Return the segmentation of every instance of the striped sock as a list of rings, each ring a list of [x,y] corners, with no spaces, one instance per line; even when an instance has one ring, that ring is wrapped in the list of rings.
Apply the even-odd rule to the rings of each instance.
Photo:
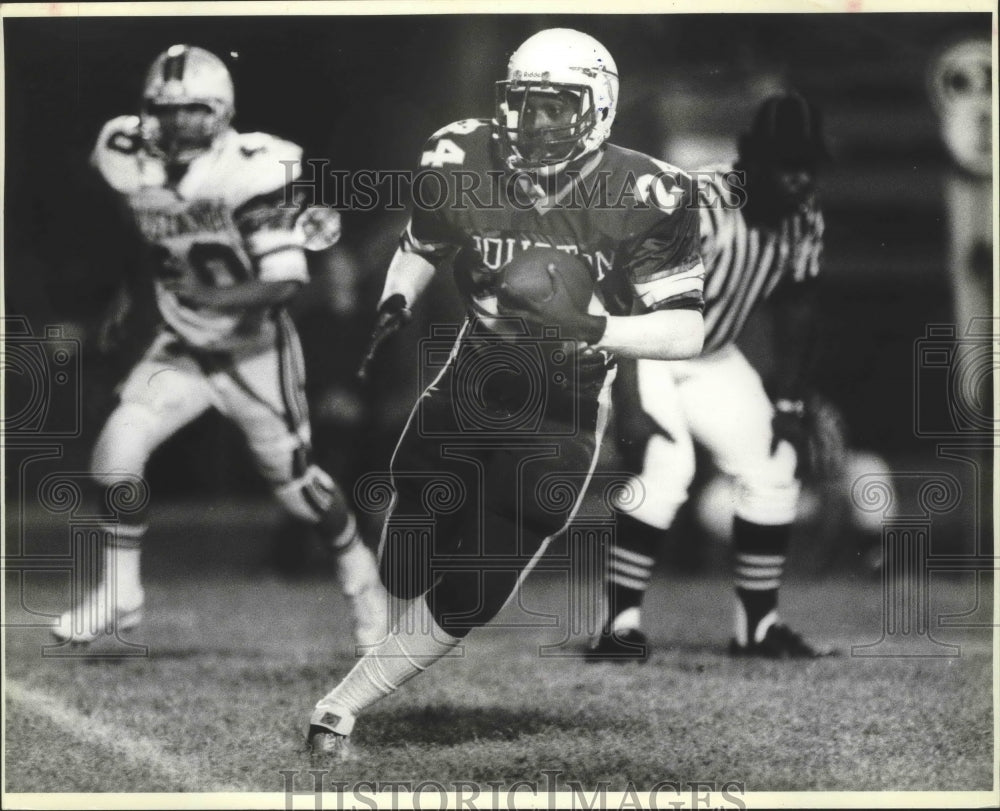
[[[769,627],[777,621],[778,593],[781,583],[791,529],[791,524],[771,525],[754,524],[737,516],[734,521],[734,582],[737,598],[735,632],[737,643],[744,646],[751,641],[761,642]]]
[[[616,540],[610,551],[610,568],[606,575],[605,594],[607,617],[602,633],[610,633],[639,628],[641,624],[641,606],[650,581],[655,560],[653,554],[662,532],[625,513],[617,512]]]

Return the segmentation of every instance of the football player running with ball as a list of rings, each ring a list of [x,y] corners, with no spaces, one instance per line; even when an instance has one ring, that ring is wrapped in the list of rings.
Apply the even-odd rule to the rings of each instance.
[[[212,53],[193,46],[175,45],[155,59],[146,78],[140,116],[120,116],[105,124],[94,149],[91,162],[120,198],[142,238],[162,322],[151,345],[123,382],[119,404],[105,424],[93,451],[92,473],[110,501],[113,490],[142,478],[151,453],[181,428],[214,406],[242,430],[258,467],[284,509],[317,526],[337,555],[339,581],[353,611],[354,639],[360,645],[373,644],[387,631],[387,598],[380,584],[374,553],[363,543],[343,493],[325,472],[312,463],[301,351],[292,321],[282,306],[308,278],[305,250],[327,248],[339,238],[339,214],[327,208],[304,208],[286,199],[286,185],[300,173],[300,147],[264,133],[240,134],[229,126],[234,113],[234,87],[226,65]],[[143,613],[144,594],[140,576],[140,543],[146,528],[142,512],[132,513],[105,533],[108,545],[100,584],[61,618],[52,633],[62,642],[78,644],[93,642],[112,620],[120,632],[137,626]]]
[[[510,58],[506,79],[498,83],[495,120],[463,120],[438,131],[425,146],[420,166],[441,178],[447,192],[440,205],[416,203],[390,267],[379,308],[377,336],[401,324],[438,267],[451,260],[455,279],[469,314],[456,339],[426,355],[440,372],[416,403],[390,464],[395,499],[383,533],[380,564],[385,587],[400,601],[400,616],[389,636],[370,651],[314,709],[307,734],[312,751],[323,759],[349,757],[348,738],[360,713],[453,650],[472,629],[485,625],[500,611],[550,542],[572,520],[587,487],[605,426],[616,357],[687,358],[701,350],[703,269],[698,252],[698,223],[692,179],[676,168],[606,142],[618,107],[619,79],[612,55],[592,37],[569,29],[548,29],[528,38]],[[575,495],[557,504],[551,489],[568,483]],[[480,205],[464,193],[475,187]]]
[[[803,396],[816,315],[815,300],[824,226],[814,190],[817,170],[826,153],[818,111],[797,94],[769,97],[758,110],[750,132],[740,139],[738,163],[699,173],[701,254],[705,264],[705,349],[699,358],[667,363],[644,359],[622,370],[615,394],[618,437],[624,460],[635,474],[632,491],[642,493],[632,505],[618,504],[618,527],[606,584],[607,622],[586,655],[589,661],[646,660],[648,643],[641,629],[641,603],[653,570],[655,548],[686,498],[695,470],[693,439],[706,448],[721,471],[735,478],[737,489],[734,524],[735,634],[730,646],[731,654],[781,658],[813,658],[831,652],[812,646],[778,620],[777,598],[800,487],[797,476],[810,446],[815,467],[832,468],[839,443],[821,414],[809,414]],[[769,399],[760,378],[734,343],[751,312],[768,297],[777,305],[775,398]]]

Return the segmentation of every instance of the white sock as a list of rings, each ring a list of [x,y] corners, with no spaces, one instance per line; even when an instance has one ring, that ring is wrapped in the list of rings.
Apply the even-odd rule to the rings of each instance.
[[[322,722],[341,734],[349,734],[359,713],[382,698],[391,694],[402,685],[451,651],[461,640],[442,630],[432,616],[425,598],[421,596],[409,602],[390,634],[370,650],[335,688],[317,703],[312,722]]]
[[[105,569],[105,581],[110,587],[113,583],[118,603],[133,603],[141,594],[142,590],[140,571],[141,553],[140,540],[145,531],[145,527],[127,527],[123,526],[116,529],[117,540],[109,543],[106,548]]]

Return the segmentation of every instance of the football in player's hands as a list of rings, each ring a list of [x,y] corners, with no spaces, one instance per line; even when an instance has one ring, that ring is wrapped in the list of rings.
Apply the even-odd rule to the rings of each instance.
[[[587,310],[595,286],[589,270],[585,263],[577,257],[554,248],[531,248],[516,255],[501,271],[501,279],[497,291],[498,312],[503,315],[520,316],[535,326],[554,326],[560,329],[560,337],[594,343],[602,337],[606,324],[606,317],[589,315]]]

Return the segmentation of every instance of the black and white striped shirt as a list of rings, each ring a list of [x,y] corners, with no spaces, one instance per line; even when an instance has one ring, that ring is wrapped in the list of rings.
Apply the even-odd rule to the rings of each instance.
[[[713,352],[734,341],[739,335],[754,307],[769,296],[785,278],[796,283],[818,276],[823,243],[824,224],[822,214],[813,200],[772,227],[749,226],[737,204],[739,197],[724,179],[733,167],[712,166],[698,171],[700,206],[701,254],[706,274],[704,290],[705,341],[703,353]]]

